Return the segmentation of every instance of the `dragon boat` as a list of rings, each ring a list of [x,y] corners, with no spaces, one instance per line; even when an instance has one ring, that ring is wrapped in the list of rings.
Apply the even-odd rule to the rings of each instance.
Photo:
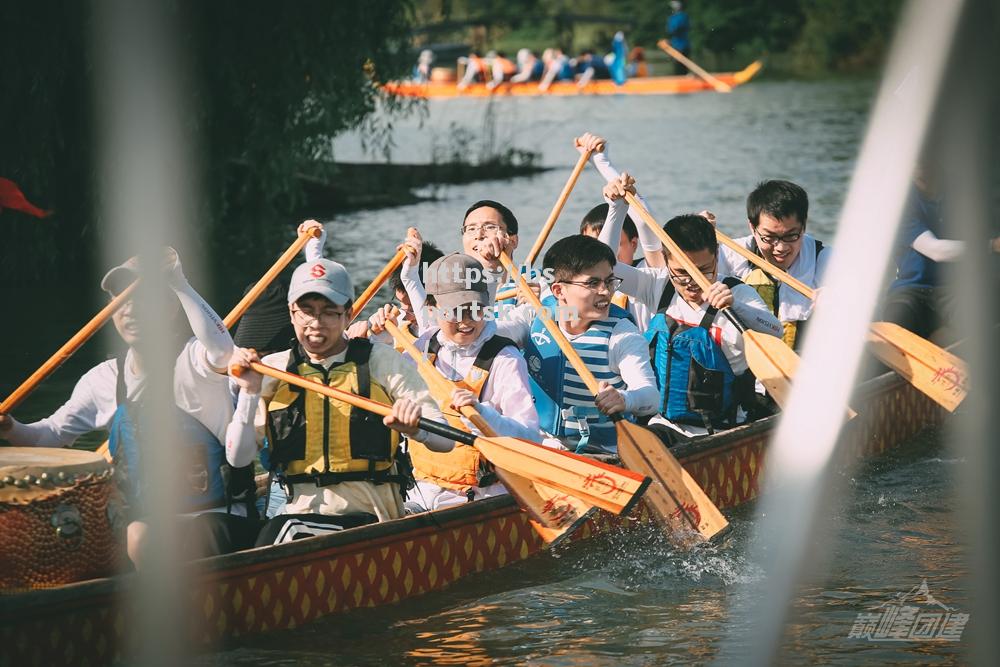
[[[609,80],[593,80],[581,88],[573,81],[554,81],[546,91],[539,90],[538,82],[513,83],[505,82],[492,89],[482,83],[472,84],[461,91],[453,81],[431,81],[426,83],[410,82],[394,82],[386,84],[383,88],[388,92],[400,96],[433,99],[504,97],[525,97],[611,95],[664,95],[683,94],[715,90],[710,84],[692,75],[688,76],[667,76],[632,78],[620,86]],[[757,60],[739,72],[712,74],[715,78],[734,88],[751,80],[762,69],[763,61]]]
[[[320,618],[358,608],[387,605],[442,589],[473,574],[494,570],[541,554],[546,548],[512,498],[504,496],[347,530],[336,534],[207,559],[192,564],[186,617],[193,646],[208,648],[246,636],[300,626]],[[130,593],[138,582],[134,573],[49,588],[0,592],[0,665],[108,664],[122,659],[133,613]],[[759,492],[767,442],[778,422],[776,416],[677,446],[671,450],[722,510],[755,500]],[[944,410],[893,373],[885,374],[860,385],[853,402],[861,414],[850,423],[841,451],[845,462],[872,456],[903,444],[943,419]],[[600,512],[570,538],[576,542],[638,523]],[[642,520],[651,520],[644,508],[636,510]]]

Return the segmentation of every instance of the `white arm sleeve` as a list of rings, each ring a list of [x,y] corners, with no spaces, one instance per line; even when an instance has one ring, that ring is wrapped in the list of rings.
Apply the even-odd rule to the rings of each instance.
[[[401,281],[410,301],[411,307],[417,319],[418,333],[421,334],[433,328],[434,324],[428,320],[425,307],[426,299],[426,292],[419,276],[418,267],[410,265],[408,259],[403,262],[401,273]]]
[[[243,467],[252,463],[258,451],[254,421],[260,398],[258,394],[250,394],[241,389],[238,398],[234,415],[226,431],[225,447],[227,462],[234,467]]]
[[[662,243],[653,231],[645,224],[638,211],[629,206],[628,214],[636,224],[641,246],[644,252],[659,252],[662,248]],[[591,158],[594,165],[606,182],[610,182],[619,178],[620,173],[609,160],[607,146],[601,153],[594,153]],[[646,201],[640,194],[637,198],[650,214],[654,215]],[[617,248],[617,242],[612,248]]]
[[[642,416],[656,413],[659,400],[659,393],[649,358],[648,343],[631,322],[624,320],[615,329],[612,336],[609,360],[626,384],[626,390],[621,392],[625,402],[626,411]]]
[[[305,262],[311,262],[323,258],[323,253],[326,242],[326,230],[323,226],[320,237],[311,237],[304,247]]]
[[[210,366],[216,370],[220,369],[224,372],[233,351],[233,340],[226,326],[215,312],[193,288],[185,281],[183,285],[173,287],[195,336],[202,344],[206,351],[206,358]]]
[[[936,262],[953,262],[958,260],[964,251],[965,245],[963,241],[940,239],[930,230],[926,230],[916,237],[911,245],[915,251]]]
[[[733,287],[734,302],[731,308],[748,329],[759,332],[780,337],[783,333],[783,328],[780,322],[774,315],[754,288],[743,284]]]
[[[617,200],[607,202],[609,205],[607,217],[599,235],[599,240],[617,253],[617,250],[628,208],[627,203],[624,199],[615,199]]]

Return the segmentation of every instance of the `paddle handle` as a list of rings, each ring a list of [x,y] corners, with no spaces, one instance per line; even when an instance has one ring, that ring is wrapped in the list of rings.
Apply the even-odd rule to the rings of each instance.
[[[592,151],[586,150],[580,156],[577,162],[537,238],[534,244],[528,253],[525,262],[526,266],[531,266],[543,247],[580,175],[592,155]]]
[[[534,308],[537,316],[543,323],[567,359],[577,372],[591,393],[596,396],[599,392],[599,384],[557,324],[548,313],[548,309],[544,307],[539,299],[530,288],[526,280],[514,268],[513,262],[506,253],[501,253],[500,261],[511,275],[516,277],[518,287],[523,295]]]
[[[371,283],[359,297],[354,301],[348,321],[353,321],[359,315],[374,296],[397,268],[401,266],[406,256],[403,250],[399,249],[393,257],[383,268]]]
[[[393,321],[386,319],[385,328],[393,338],[416,363],[419,371],[430,391],[440,405],[447,405],[450,401],[452,392],[456,387],[454,383],[443,376],[433,364],[406,336]],[[488,437],[497,435],[482,415],[471,406],[463,406],[460,411],[483,435]]]
[[[713,76],[669,44],[667,40],[662,39],[656,44],[669,55],[684,65],[690,70],[712,86],[718,92],[731,92],[732,87]]]
[[[259,373],[301,388],[326,396],[380,416],[389,416],[392,412],[392,406],[347,392],[306,378],[270,367],[258,362],[251,362],[249,367]],[[474,445],[476,436],[451,427],[451,426],[421,417],[418,425],[426,431],[468,445]],[[239,377],[244,371],[243,367],[234,365],[230,369],[230,374]]]
[[[298,254],[311,238],[320,238],[323,229],[315,228],[308,232],[301,234],[279,258],[274,264],[234,307],[224,319],[224,323],[227,328],[232,328],[248,309],[273,281]]]
[[[5,414],[12,410],[37,387],[40,383],[60,366],[100,329],[125,302],[129,300],[139,281],[135,281],[114,298],[61,347],[41,366],[33,373],[0,404],[0,413]]]
[[[809,299],[815,299],[815,292],[805,284],[738,243],[721,231],[716,228],[716,234],[718,241],[746,259],[750,262],[768,273]]]

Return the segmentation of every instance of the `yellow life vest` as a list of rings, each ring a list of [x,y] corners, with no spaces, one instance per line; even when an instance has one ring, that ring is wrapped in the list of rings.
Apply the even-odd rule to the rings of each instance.
[[[433,451],[410,439],[408,449],[416,478],[428,481],[445,488],[462,492],[467,492],[474,487],[484,487],[494,483],[496,478],[492,468],[475,447],[457,443],[451,451],[445,453]],[[487,381],[493,361],[498,353],[507,346],[516,346],[511,340],[497,335],[484,343],[465,378],[453,383],[455,387],[470,390],[475,396],[480,397]],[[453,426],[463,430],[468,429],[453,412],[448,401],[438,401],[442,411]],[[440,347],[436,332],[428,340],[427,355],[433,365]]]
[[[779,318],[779,306],[780,302],[779,289],[782,283],[760,268],[754,267],[751,271],[743,280],[745,284],[749,285],[755,289],[775,316]],[[783,327],[782,339],[791,349],[796,350],[796,345],[802,338],[801,334],[805,326],[805,321],[789,321],[781,323]],[[815,240],[815,251],[817,259],[824,246],[821,241]],[[751,248],[757,255],[761,255],[755,240]]]
[[[391,472],[399,446],[400,434],[384,426],[382,418],[339,401],[281,382],[268,405],[268,437],[272,463],[277,465],[290,483],[313,481],[322,486],[343,481],[404,482]],[[373,344],[362,338],[349,340],[345,361],[328,369],[309,363],[298,345],[291,353],[287,370],[310,380],[386,403],[393,402],[388,393],[379,383],[371,381],[368,362]]]
[[[612,298],[611,303],[623,309],[628,309],[628,301],[629,303],[628,295],[621,292],[616,292]]]

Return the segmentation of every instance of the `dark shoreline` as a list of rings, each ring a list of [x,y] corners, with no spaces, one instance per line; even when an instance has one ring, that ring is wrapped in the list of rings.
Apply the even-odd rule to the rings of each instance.
[[[462,184],[480,181],[505,179],[533,175],[553,169],[531,164],[515,164],[496,161],[475,165],[460,163],[418,164],[370,163],[337,163],[331,167],[333,174],[332,178],[298,175],[306,197],[304,208],[312,212],[340,212],[349,210],[374,209],[413,204],[434,199],[434,197],[414,193],[415,189],[436,185]]]

